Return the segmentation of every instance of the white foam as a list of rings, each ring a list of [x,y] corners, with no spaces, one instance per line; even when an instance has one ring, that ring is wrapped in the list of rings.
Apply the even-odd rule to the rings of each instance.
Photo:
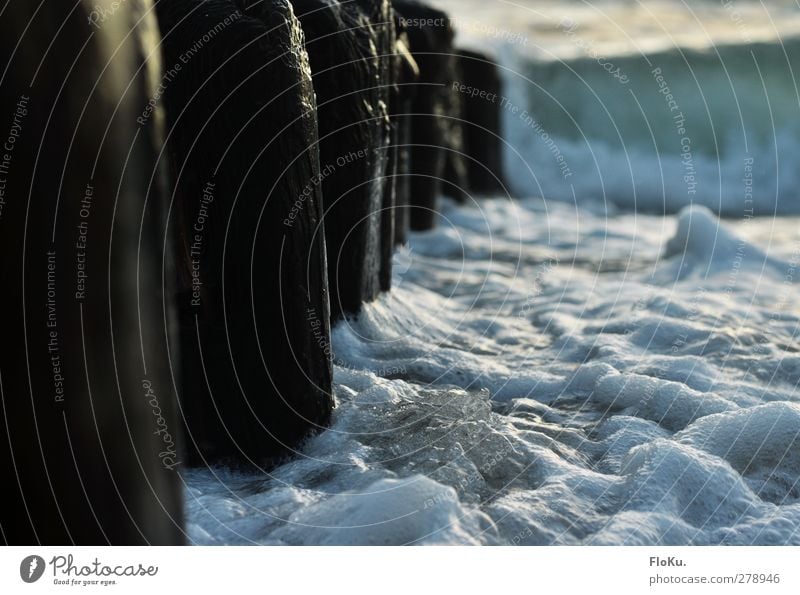
[[[625,495],[624,509],[659,513],[654,521],[660,524],[665,517],[674,522],[679,519],[695,528],[706,530],[722,526],[731,526],[750,518],[763,514],[763,507],[741,477],[722,460],[680,445],[670,440],[659,439],[632,449],[620,472],[627,478],[621,490]]]
[[[441,228],[413,237],[395,274],[395,289],[334,330],[336,401],[331,428],[306,442],[297,457],[266,474],[215,469],[188,472],[187,512],[190,537],[196,543],[374,544],[378,543],[633,544],[800,543],[800,504],[797,490],[800,362],[796,340],[800,319],[793,283],[785,280],[793,235],[774,235],[771,221],[724,222],[696,207],[668,219],[621,213],[609,218],[600,211],[534,199],[516,202],[500,199],[465,208],[445,202]],[[744,242],[745,252],[732,277],[728,252]]]
[[[713,415],[699,421],[675,436],[676,440],[703,450],[725,460],[739,473],[743,475],[765,500],[781,504],[800,500],[800,406],[781,402],[765,404],[742,411]]]
[[[413,475],[403,479],[382,479],[357,492],[346,492],[300,510],[289,519],[289,524],[276,532],[278,537],[285,536],[284,541],[291,544],[297,537],[296,527],[302,527],[302,545],[430,545],[453,543],[473,544],[490,543],[496,539],[494,525],[488,516],[478,511],[466,509],[460,505],[456,491],[451,487],[440,484],[424,476]]]

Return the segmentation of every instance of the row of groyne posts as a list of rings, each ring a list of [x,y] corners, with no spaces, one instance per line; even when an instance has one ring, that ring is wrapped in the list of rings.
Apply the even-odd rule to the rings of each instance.
[[[6,483],[0,535],[8,544],[184,544],[182,467],[221,463],[266,470],[329,422],[333,407],[330,327],[391,288],[392,251],[413,231],[433,228],[440,194],[460,200],[503,191],[497,105],[485,98],[501,86],[497,69],[486,55],[453,49],[454,31],[446,14],[417,2],[380,0],[47,0],[11,3],[2,10],[4,71],[0,83],[0,240],[3,289],[0,293],[2,430],[0,453]],[[463,91],[469,86],[486,91],[482,97]]]

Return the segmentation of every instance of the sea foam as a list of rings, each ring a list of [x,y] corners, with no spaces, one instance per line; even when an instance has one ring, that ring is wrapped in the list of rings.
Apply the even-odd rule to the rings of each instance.
[[[794,251],[785,242],[761,243],[751,238],[790,238],[779,226],[797,226],[797,220],[721,222],[707,210],[695,207],[667,219],[633,213],[612,215],[559,202],[497,199],[467,207],[445,202],[440,228],[413,236],[395,273],[395,288],[334,329],[336,407],[331,428],[308,440],[293,458],[269,471],[233,471],[220,467],[185,472],[190,537],[194,543],[346,544],[800,544],[799,451],[800,424],[798,322],[793,283],[785,281]]]

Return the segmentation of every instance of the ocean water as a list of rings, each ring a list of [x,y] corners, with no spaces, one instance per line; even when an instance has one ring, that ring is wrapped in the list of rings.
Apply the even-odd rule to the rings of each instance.
[[[800,8],[794,0],[748,1],[563,1],[441,0],[437,3],[459,16],[460,43],[486,49],[500,65],[505,84],[504,99],[506,162],[511,194],[569,201],[597,200],[642,212],[673,213],[688,204],[702,204],[729,218],[751,214],[800,214],[800,170],[795,166],[800,156],[800,95],[796,65],[800,62]]]
[[[438,229],[415,235],[394,257],[394,289],[333,330],[336,407],[330,429],[308,440],[290,460],[267,473],[240,472],[223,467],[185,471],[188,536],[195,544],[504,544],[508,545],[605,544],[800,544],[800,309],[796,298],[800,276],[800,210],[795,192],[798,98],[790,67],[800,46],[793,36],[800,19],[794,3],[735,3],[742,25],[734,21],[730,4],[668,2],[564,3],[451,0],[450,12],[476,20],[460,23],[462,42],[491,49],[503,66],[507,102],[521,106],[542,126],[522,126],[511,111],[504,116],[510,196],[478,197],[463,207],[444,200]],[[687,121],[681,136],[651,70],[659,68]],[[688,187],[682,137],[689,137],[696,192]],[[558,146],[564,159],[558,162],[543,133]],[[611,75],[596,57],[621,69]]]

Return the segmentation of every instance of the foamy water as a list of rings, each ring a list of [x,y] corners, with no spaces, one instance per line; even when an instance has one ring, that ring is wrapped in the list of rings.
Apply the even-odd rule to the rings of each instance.
[[[608,214],[604,205],[577,206],[559,202],[493,199],[460,208],[446,202],[439,230],[414,236],[395,259],[395,289],[334,330],[336,407],[331,428],[305,443],[296,458],[266,474],[243,474],[220,468],[186,472],[188,525],[194,543],[344,544],[800,544],[800,353],[797,340],[799,313],[795,298],[799,256],[796,218],[748,220],[722,224],[702,206],[684,210],[678,216],[656,217],[632,213]]]
[[[800,34],[800,11],[794,0],[636,0],[429,0],[432,4],[448,12],[455,21],[459,44],[479,47],[513,45],[521,52],[539,60],[567,60],[586,57],[587,46],[608,57],[630,54],[656,53],[677,48],[692,49],[707,49],[717,45],[726,45],[771,42]],[[564,34],[563,25],[566,20],[575,23],[585,36],[585,44],[577,43],[573,37]]]
[[[687,204],[702,204],[728,217],[800,213],[800,174],[796,164],[800,157],[800,8],[795,1],[779,0],[765,3],[745,0],[691,1],[574,2],[482,0],[438,0],[438,4],[455,15],[461,43],[485,49],[499,63],[504,82],[503,129],[510,194],[568,201],[603,201],[623,208],[656,213],[675,212]]]

